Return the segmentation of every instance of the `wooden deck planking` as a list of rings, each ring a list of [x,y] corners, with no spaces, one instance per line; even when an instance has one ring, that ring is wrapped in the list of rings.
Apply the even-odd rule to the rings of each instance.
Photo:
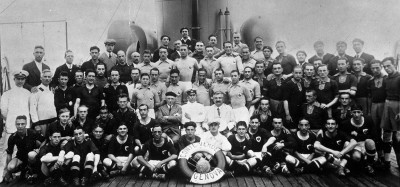
[[[319,177],[313,174],[304,174],[300,177],[304,178],[304,180],[308,181],[308,183],[312,186],[328,187],[324,181]]]
[[[303,174],[296,176],[289,176],[287,177],[280,174],[273,176],[272,180],[265,177],[253,176],[239,176],[241,177],[223,179],[215,183],[202,185],[192,184],[187,181],[175,176],[167,181],[163,182],[157,180],[147,179],[138,179],[137,175],[117,176],[119,177],[112,178],[108,181],[100,181],[92,185],[95,187],[121,187],[125,186],[132,187],[130,186],[141,187],[242,187],[249,186],[253,187],[266,186],[280,187],[293,186],[301,186],[306,187],[319,186],[324,187],[337,186],[344,187],[348,186],[367,187],[375,187],[400,186],[400,179],[398,167],[396,162],[392,161],[392,166],[390,171],[382,172],[376,171],[378,172],[376,176],[368,176],[363,173],[358,173],[354,171],[351,175],[347,177],[339,178],[336,174],[329,172],[322,172],[318,174]],[[33,185],[29,185],[20,181],[16,180],[7,185],[0,183],[0,187],[26,187],[39,187],[43,186],[42,183]],[[392,152],[391,159],[396,158]]]

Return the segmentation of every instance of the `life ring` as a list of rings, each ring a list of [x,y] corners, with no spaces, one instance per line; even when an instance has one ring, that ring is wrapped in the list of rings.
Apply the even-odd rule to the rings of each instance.
[[[185,176],[185,177],[190,178],[190,183],[201,184],[206,184],[210,183],[215,182],[222,178],[225,174],[224,170],[226,162],[225,156],[222,151],[218,148],[208,143],[204,142],[194,143],[189,145],[180,151],[178,159],[179,168]],[[217,166],[211,171],[207,173],[200,173],[192,171],[188,166],[188,160],[192,155],[192,154],[197,152],[206,152],[212,155],[216,158],[217,162]]]

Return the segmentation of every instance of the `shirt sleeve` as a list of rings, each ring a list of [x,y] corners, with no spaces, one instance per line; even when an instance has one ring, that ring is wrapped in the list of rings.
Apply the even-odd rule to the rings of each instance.
[[[100,151],[99,150],[92,141],[88,140],[89,142],[88,141],[90,148],[91,152],[93,152],[93,154],[100,154]]]
[[[14,138],[15,140],[15,134],[13,134],[9,137],[8,142],[8,146],[6,150],[7,154],[13,154],[15,144],[14,140],[15,142]]]
[[[235,59],[237,63],[237,68],[240,74],[243,74],[244,69],[242,61],[240,57],[241,56],[236,56]]]
[[[32,122],[35,123],[39,121],[37,110],[38,102],[38,93],[35,93],[31,95],[29,100],[30,106],[29,108]]]
[[[258,82],[254,82],[256,83],[255,86],[255,94],[254,92],[255,98],[261,98],[261,87],[259,83]]]
[[[146,152],[147,153],[149,149],[149,142],[146,142],[143,146],[141,151],[140,154],[140,155],[145,156]]]
[[[339,94],[338,90],[339,91],[337,82],[335,80],[331,79],[331,90],[333,94],[333,96],[337,96]]]
[[[8,112],[8,111],[9,96],[7,95],[9,95],[6,91],[1,98],[0,106],[1,110],[1,114],[3,118],[4,119],[6,120]]]
[[[172,143],[167,141],[166,143],[167,143],[168,150],[171,155],[175,155],[173,154],[177,155],[177,151],[173,145]]]
[[[349,81],[350,85],[350,89],[353,90],[357,90],[357,86],[358,82],[357,78],[353,75],[351,77],[350,75],[350,80]]]

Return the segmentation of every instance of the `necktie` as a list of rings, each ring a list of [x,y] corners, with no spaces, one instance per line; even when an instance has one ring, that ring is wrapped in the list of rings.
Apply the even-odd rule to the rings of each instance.
[[[109,53],[109,57],[110,59],[112,55],[110,54],[112,53]]]
[[[220,118],[220,110],[221,109],[217,108],[218,115]]]
[[[169,115],[171,112],[172,106],[169,106]]]

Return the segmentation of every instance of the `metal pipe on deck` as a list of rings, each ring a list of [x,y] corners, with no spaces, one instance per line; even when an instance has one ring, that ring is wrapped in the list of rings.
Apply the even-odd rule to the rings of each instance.
[[[223,20],[224,18],[222,10],[220,8],[219,14],[218,12],[219,26],[219,30],[218,28],[220,35],[220,48],[223,49],[224,37],[224,22]]]
[[[199,3],[198,0],[192,0],[192,36],[194,39],[199,40],[200,38],[200,31],[201,27],[199,26],[198,13],[198,7]]]
[[[230,13],[227,7],[226,6],[226,10],[224,14],[225,16],[225,27],[226,37],[226,41],[231,41],[231,31],[229,17]]]

